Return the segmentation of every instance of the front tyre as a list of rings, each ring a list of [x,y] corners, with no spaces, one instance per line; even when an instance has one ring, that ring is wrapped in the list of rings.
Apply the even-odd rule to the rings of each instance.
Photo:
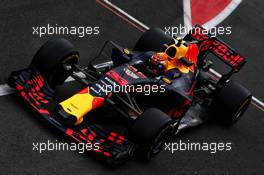
[[[61,85],[71,73],[71,70],[66,70],[65,67],[67,65],[72,66],[70,65],[76,64],[79,60],[79,55],[78,51],[76,51],[74,47],[68,40],[64,39],[60,38],[62,39],[55,39],[47,41],[37,52],[33,58],[31,62],[30,66],[36,68],[45,78],[52,87],[54,87],[58,85]]]
[[[135,152],[136,156],[137,157],[144,160],[149,160],[156,156],[164,147],[164,143],[171,137],[172,137],[173,127],[173,123],[169,116],[167,115],[161,111],[155,108],[151,108],[149,109],[148,109],[138,117],[132,127],[130,128],[129,137],[132,141],[138,145],[138,147]]]

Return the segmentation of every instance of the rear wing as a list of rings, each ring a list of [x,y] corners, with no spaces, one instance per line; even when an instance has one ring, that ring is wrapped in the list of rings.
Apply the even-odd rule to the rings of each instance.
[[[226,64],[232,68],[232,73],[238,72],[243,66],[246,62],[245,58],[238,53],[232,48],[217,37],[213,37],[207,30],[202,27],[198,25],[197,25],[185,36],[184,40],[185,39],[188,41],[192,41],[194,40],[198,42],[197,44],[199,48],[200,53],[199,60],[203,61],[209,53],[213,54],[222,61]]]

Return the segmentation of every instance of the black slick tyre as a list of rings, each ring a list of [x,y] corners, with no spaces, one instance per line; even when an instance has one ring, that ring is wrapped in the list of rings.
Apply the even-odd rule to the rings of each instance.
[[[152,28],[144,32],[135,45],[134,48],[135,51],[155,51],[160,52],[165,51],[166,47],[163,45],[170,45],[175,43],[174,38],[173,38],[170,36],[165,34],[164,31],[159,28]]]
[[[77,63],[79,59],[79,55],[78,51],[76,51],[74,47],[68,40],[64,39],[60,38],[62,39],[55,39],[47,41],[37,52],[33,58],[31,62],[30,66],[36,68],[45,78],[51,86],[55,86],[60,85],[64,82],[69,75],[70,75],[71,71],[65,69],[64,65],[72,65]]]
[[[214,112],[217,117],[217,121],[226,126],[231,126],[239,120],[248,108],[251,102],[252,95],[250,91],[237,82],[230,80],[217,92],[213,100],[212,104]]]
[[[135,121],[129,132],[129,138],[138,145],[138,147],[135,152],[137,158],[139,158],[142,160],[149,160],[156,156],[163,149],[164,145],[165,142],[172,136],[173,128],[173,123],[169,116],[164,113],[161,111],[155,108],[149,108],[139,116],[138,117]]]

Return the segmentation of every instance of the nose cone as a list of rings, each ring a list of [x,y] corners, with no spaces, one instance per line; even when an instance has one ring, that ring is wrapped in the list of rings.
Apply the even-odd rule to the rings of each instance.
[[[67,112],[59,105],[55,111],[53,116],[54,116],[55,119],[61,123],[67,126],[72,126],[77,122],[77,118],[76,117],[72,115]]]

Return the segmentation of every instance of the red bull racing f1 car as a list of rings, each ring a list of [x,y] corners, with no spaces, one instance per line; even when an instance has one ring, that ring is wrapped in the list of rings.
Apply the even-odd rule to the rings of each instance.
[[[88,66],[83,67],[77,64],[80,57],[78,53],[70,42],[64,39],[57,39],[48,41],[37,51],[28,68],[12,72],[8,80],[8,84],[17,90],[18,94],[29,104],[45,119],[68,136],[78,142],[87,143],[97,143],[99,149],[92,151],[97,155],[112,163],[120,163],[135,157],[139,157],[148,160],[156,156],[163,148],[165,142],[176,134],[180,129],[199,124],[209,120],[217,121],[225,125],[230,126],[236,122],[243,114],[250,104],[252,95],[247,89],[238,83],[229,79],[232,75],[240,70],[245,63],[245,58],[219,39],[208,34],[205,29],[197,25],[183,38],[175,38],[165,35],[161,29],[153,28],[145,32],[136,43],[133,49],[123,47],[112,41],[107,41],[96,58],[89,62]],[[57,88],[64,84],[68,76],[80,83],[81,90],[62,100],[56,102]],[[230,69],[219,78],[212,76],[211,71],[215,61],[221,62]],[[101,60],[101,64],[92,64],[96,60]],[[107,55],[105,50],[110,47],[110,51]],[[107,63],[105,57],[110,59]]]

